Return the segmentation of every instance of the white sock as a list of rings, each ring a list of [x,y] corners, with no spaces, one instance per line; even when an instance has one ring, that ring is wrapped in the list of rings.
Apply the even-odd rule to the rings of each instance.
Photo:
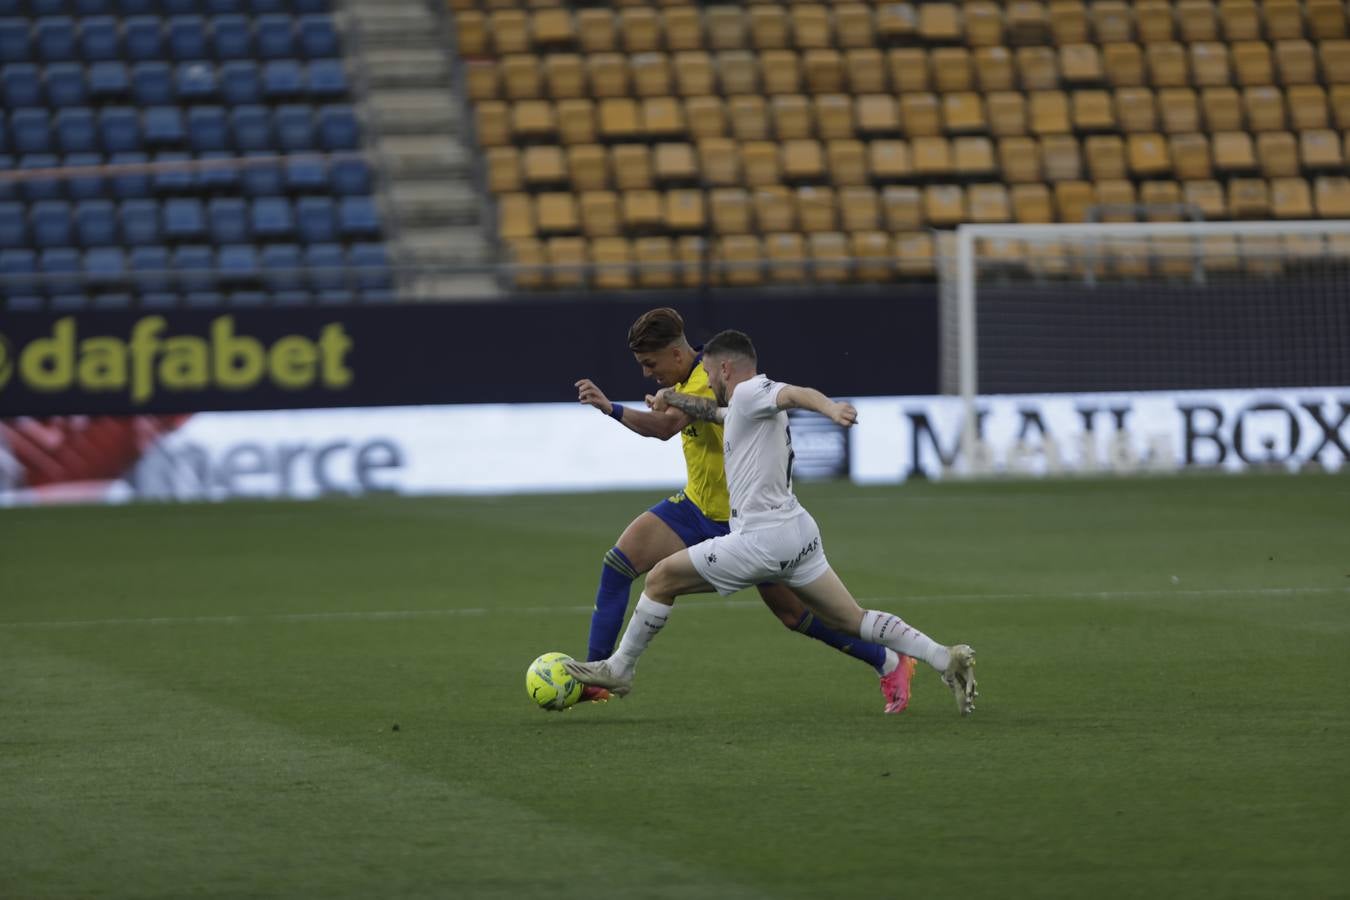
[[[610,659],[612,667],[625,672],[630,672],[635,668],[637,660],[655,635],[664,627],[672,607],[653,600],[643,593],[635,606],[617,650]]]
[[[899,666],[899,657],[897,653],[889,648],[886,648],[884,661],[879,674],[884,677],[892,673]]]
[[[860,630],[862,639],[869,642],[881,644],[895,651],[924,661],[942,674],[950,662],[950,655],[946,647],[937,643],[893,614],[881,611],[868,610],[864,614]]]

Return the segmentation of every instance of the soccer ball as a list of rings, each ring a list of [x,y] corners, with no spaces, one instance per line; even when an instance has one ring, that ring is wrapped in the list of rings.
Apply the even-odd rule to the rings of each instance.
[[[542,654],[531,663],[526,672],[526,690],[532,700],[545,710],[562,711],[574,705],[582,698],[583,684],[566,671],[563,663],[573,659],[568,654],[554,651]]]

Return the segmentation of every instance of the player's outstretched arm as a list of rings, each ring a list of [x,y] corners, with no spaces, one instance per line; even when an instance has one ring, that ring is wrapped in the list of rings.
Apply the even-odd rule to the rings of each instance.
[[[785,385],[778,395],[777,406],[781,409],[791,409],[796,408],[809,410],[822,414],[841,426],[849,427],[857,422],[857,410],[851,403],[832,400],[814,388],[789,385]]]
[[[701,421],[712,421],[720,424],[724,422],[725,409],[718,406],[716,399],[681,393],[665,388],[655,394],[647,396],[647,401],[653,410],[657,412],[670,409],[678,410],[691,419]]]
[[[626,428],[641,436],[668,440],[689,424],[688,417],[674,409],[663,412],[653,412],[627,407],[620,408],[609,400],[601,390],[590,379],[581,379],[575,383],[579,393],[579,402],[593,407],[605,414],[620,421]]]

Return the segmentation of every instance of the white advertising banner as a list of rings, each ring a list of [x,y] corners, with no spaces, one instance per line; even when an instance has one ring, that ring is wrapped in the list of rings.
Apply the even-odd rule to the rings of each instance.
[[[1072,475],[1177,471],[1183,469],[1275,469],[1295,471],[1308,466],[1339,471],[1350,455],[1350,388],[988,396],[977,400],[978,440],[969,448],[961,446],[965,409],[959,397],[867,398],[856,400],[860,425],[850,433],[850,471],[854,482],[891,483],[914,477]]]

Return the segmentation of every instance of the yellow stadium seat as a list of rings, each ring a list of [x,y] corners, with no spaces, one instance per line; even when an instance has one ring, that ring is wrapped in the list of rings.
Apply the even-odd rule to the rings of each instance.
[[[805,241],[802,235],[795,233],[769,233],[763,239],[763,246],[769,278],[774,281],[795,282],[803,281],[807,278],[805,265],[806,253]]]
[[[816,118],[812,110],[812,105],[804,95],[781,95],[772,98],[770,104],[775,133],[779,140],[802,139],[812,137],[816,132]],[[844,135],[851,133],[851,117],[844,113],[849,126]]]
[[[987,94],[987,107],[990,131],[994,136],[1006,136],[1023,135],[1027,133],[1026,109],[1024,96],[1020,92],[1012,91],[1001,91]]]
[[[1067,135],[1053,135],[1040,138],[1041,154],[1045,180],[1049,182],[1070,181],[1082,179],[1082,165],[1077,139]]]
[[[1204,134],[1172,134],[1169,139],[1170,158],[1175,175],[1184,181],[1209,179],[1213,175],[1209,139]]]
[[[683,106],[676,97],[646,97],[641,102],[642,133],[649,138],[658,139],[683,138],[688,131],[684,118]]]
[[[808,233],[834,231],[838,226],[838,214],[836,196],[833,188],[816,186],[802,186],[795,189],[795,199],[797,211],[797,218],[801,231]]]
[[[986,137],[980,136],[956,137],[952,142],[952,162],[956,174],[962,178],[969,179],[992,177],[997,174],[993,143]]]
[[[622,54],[608,52],[589,55],[586,59],[586,66],[592,95],[597,98],[626,97],[629,93],[629,71],[628,58]]]
[[[1056,183],[1053,188],[1056,208],[1061,222],[1087,222],[1087,211],[1095,202],[1095,195],[1090,183],[1083,181],[1066,181]]]
[[[577,11],[576,22],[579,41],[582,50],[588,54],[611,52],[618,48],[617,37],[613,12],[606,8],[585,8]]]
[[[842,230],[847,232],[874,231],[880,227],[881,218],[879,200],[875,189],[865,186],[853,186],[838,191],[839,214]]]
[[[578,196],[581,223],[584,233],[589,237],[606,237],[617,236],[622,233],[622,226],[618,194],[611,191],[582,191]]]
[[[1120,179],[1093,182],[1093,192],[1098,222],[1127,222],[1136,220],[1135,208],[1137,200],[1132,181]]]
[[[819,4],[793,4],[790,9],[790,15],[794,43],[796,47],[803,50],[830,47],[833,43],[830,22],[830,14],[828,8]]]
[[[952,174],[954,170],[951,146],[946,138],[927,136],[912,139],[910,146],[915,174],[921,178],[933,178],[946,176]]]
[[[817,282],[828,283],[841,283],[847,281],[849,276],[849,248],[845,235],[837,232],[822,232],[808,235],[808,244],[812,266],[813,277]]]
[[[1205,219],[1227,219],[1227,206],[1222,187],[1217,181],[1205,180],[1184,181],[1182,186],[1184,202],[1200,211]]]
[[[972,184],[967,193],[967,201],[970,221],[983,224],[1008,222],[1011,218],[1011,209],[1007,190],[1004,185],[992,183]]]
[[[1092,38],[1089,28],[1086,8],[1080,0],[1053,0],[1049,5],[1049,27],[1053,36],[1053,43],[1058,46],[1089,42]]]
[[[595,124],[595,110],[594,101],[587,99],[570,99],[557,102],[557,108],[559,123],[559,136],[562,143],[566,145],[595,143],[597,139]]]
[[[868,168],[873,178],[879,181],[892,181],[908,179],[914,175],[915,171],[909,145],[903,140],[875,140],[868,143]]]
[[[484,147],[504,146],[511,143],[510,108],[508,104],[498,101],[479,102],[475,109],[475,118],[476,132],[479,144]]]
[[[930,90],[929,70],[926,51],[921,48],[906,47],[889,49],[886,54],[886,65],[893,90],[899,93],[921,92]]]
[[[664,215],[666,227],[672,232],[702,232],[706,227],[706,213],[703,191],[694,189],[678,189],[664,192]]]
[[[1138,87],[1146,84],[1144,54],[1138,45],[1131,43],[1116,43],[1105,45],[1102,49],[1104,71],[1107,82],[1113,87]]]
[[[826,148],[826,162],[831,182],[837,186],[850,186],[866,184],[869,180],[865,145],[859,141],[848,139],[827,141]]]
[[[1216,42],[1198,42],[1189,45],[1189,59],[1193,82],[1197,86],[1224,86],[1232,83],[1232,76],[1230,71],[1227,45]]]
[[[575,191],[605,190],[610,187],[610,172],[607,153],[602,146],[593,144],[568,146],[567,151],[567,163],[568,177]]]
[[[1318,216],[1324,218],[1350,218],[1350,178],[1343,176],[1320,176],[1315,179],[1314,200]]]
[[[1111,95],[1105,90],[1079,90],[1072,93],[1072,120],[1074,129],[1080,133],[1106,131],[1114,131],[1117,127]]]
[[[1230,43],[1245,41],[1259,40],[1262,36],[1261,19],[1254,0],[1220,0],[1218,10],[1223,39]]]
[[[535,198],[535,221],[539,235],[576,234],[580,225],[576,203],[576,196],[570,192],[548,192],[539,194]]]
[[[906,2],[904,3],[888,3],[877,8],[875,22],[879,43],[887,45],[912,42],[918,37],[917,16],[912,5]]]
[[[804,51],[803,60],[807,90],[813,94],[842,92],[846,88],[843,57],[836,50],[829,48],[815,48]]]
[[[598,126],[601,139],[609,141],[635,139],[641,136],[642,130],[638,105],[635,100],[628,98],[606,98],[600,101],[598,111]]]
[[[1099,51],[1096,45],[1084,43],[1062,46],[1059,50],[1059,66],[1062,79],[1067,86],[1094,86],[1103,82],[1104,71]]]
[[[1046,6],[1038,0],[1014,0],[1006,6],[1005,24],[1008,43],[1012,46],[1039,46],[1047,44],[1050,38],[1050,23],[1047,17]]]
[[[1028,224],[1043,224],[1055,221],[1050,192],[1046,185],[1040,183],[1014,184],[1011,189],[1011,209],[1013,217],[1016,222]]]
[[[1231,45],[1232,59],[1238,85],[1253,86],[1269,85],[1275,83],[1274,66],[1269,45],[1262,40],[1236,42]]]
[[[1292,133],[1280,131],[1271,131],[1258,134],[1256,141],[1256,154],[1262,175],[1269,178],[1291,177],[1299,174],[1300,168],[1297,140]]]
[[[1083,149],[1087,162],[1088,172],[1094,181],[1127,178],[1128,172],[1125,149],[1125,144],[1121,137],[1114,135],[1094,135],[1085,139]]]
[[[895,235],[894,243],[894,256],[897,272],[903,277],[930,278],[935,274],[936,261],[932,235],[924,232],[906,232]]]
[[[625,231],[629,233],[637,232],[646,233],[662,230],[664,225],[661,193],[653,190],[641,189],[624,191],[621,196],[621,207]]]
[[[522,100],[511,104],[511,131],[514,138],[529,141],[552,141],[558,137],[557,122],[555,108],[551,101],[543,100]]]
[[[593,283],[595,288],[602,290],[624,290],[632,287],[634,282],[632,266],[633,258],[632,246],[628,240],[622,237],[604,236],[591,240],[590,257],[593,269]]]
[[[545,241],[545,254],[549,272],[551,286],[558,288],[579,289],[585,287],[588,279],[588,263],[587,242],[582,237],[554,237]]]
[[[945,133],[954,135],[974,133],[982,133],[988,130],[983,102],[980,94],[973,92],[943,94],[943,120]]]
[[[752,45],[747,42],[746,25],[742,7],[734,4],[720,4],[707,7],[705,11],[706,32],[709,46],[717,50],[740,50]],[[754,44],[759,49],[773,49]]]
[[[1158,129],[1158,120],[1153,91],[1143,87],[1117,88],[1113,97],[1115,115],[1122,132],[1150,132]]]
[[[834,23],[838,46],[847,50],[857,48],[870,48],[875,46],[876,40],[872,10],[869,4],[858,2],[838,3],[834,8]]]
[[[1175,41],[1175,21],[1171,4],[1162,0],[1144,0],[1134,5],[1136,31],[1139,41],[1145,44]]]
[[[1300,177],[1276,177],[1270,181],[1270,201],[1271,211],[1275,218],[1286,219],[1311,219],[1314,215],[1312,193],[1306,180]]]
[[[710,219],[713,231],[719,234],[746,234],[752,231],[751,208],[747,192],[743,188],[733,187],[715,189],[709,192]]]
[[[878,93],[888,90],[889,85],[887,78],[884,58],[880,50],[874,47],[848,49],[844,54],[844,68],[848,91],[854,94]]]
[[[918,9],[918,34],[921,39],[930,43],[954,43],[961,41],[963,33],[960,7],[953,3],[937,2],[923,2]]]
[[[727,186],[741,184],[739,156],[736,141],[724,138],[706,138],[697,143],[698,165],[704,183],[714,186]]]
[[[1341,142],[1337,134],[1330,130],[1312,130],[1303,132],[1300,136],[1300,157],[1303,168],[1308,171],[1344,171],[1345,163]]]
[[[464,65],[466,97],[472,101],[495,100],[501,97],[500,73],[498,63],[492,60],[467,60]]]
[[[517,192],[523,190],[523,180],[521,168],[520,153],[516,147],[488,147],[485,153],[487,188],[494,193]]]
[[[579,98],[588,96],[588,90],[586,74],[583,58],[579,55],[571,53],[548,54],[544,59],[544,71],[548,95],[556,100]]]
[[[530,30],[534,47],[542,50],[570,48],[575,44],[577,36],[574,30],[573,18],[570,10],[559,8],[533,10],[531,14]]]
[[[964,47],[940,47],[932,50],[929,55],[930,78],[935,90],[942,93],[973,90],[974,86],[974,76],[970,52]]]
[[[1158,91],[1157,95],[1163,131],[1168,134],[1189,133],[1201,130],[1200,124],[1201,120],[1196,94],[1191,88],[1169,88]]]
[[[676,88],[682,97],[705,97],[716,92],[716,81],[712,59],[705,51],[682,51],[674,54],[673,64]]]
[[[967,42],[971,47],[992,47],[1004,45],[1003,22],[1003,13],[998,4],[984,0],[974,0],[963,5],[965,33]]]
[[[684,102],[684,114],[689,132],[695,139],[722,137],[727,133],[726,113],[724,104],[721,97],[689,97]]]
[[[1233,131],[1213,133],[1213,154],[1215,170],[1222,175],[1251,172],[1256,170],[1257,162],[1250,134],[1245,131]]]
[[[666,46],[672,52],[701,50],[703,46],[702,16],[699,8],[692,6],[674,6],[663,9],[660,13]]]
[[[1281,85],[1294,85],[1315,84],[1318,80],[1316,59],[1312,45],[1306,39],[1279,40],[1275,44],[1275,62]]]
[[[1342,39],[1320,41],[1319,54],[1325,81],[1329,84],[1345,84],[1350,83],[1350,40]]]
[[[998,143],[999,164],[1004,180],[1012,184],[1040,182],[1043,178],[1040,150],[1036,141],[1030,137],[1014,136],[999,138]]]
[[[542,243],[532,238],[516,238],[505,241],[510,264],[513,268],[512,282],[516,288],[530,290],[544,288],[546,283],[543,273],[546,260]]]
[[[926,219],[935,227],[952,227],[965,220],[966,216],[964,189],[957,185],[930,185],[924,188],[924,207]]]
[[[1149,72],[1150,82],[1154,88],[1185,87],[1190,83],[1190,78],[1187,55],[1183,45],[1178,43],[1164,42],[1147,45],[1144,50]]]
[[[1270,219],[1270,201],[1268,187],[1266,181],[1259,178],[1232,178],[1228,184],[1228,203],[1230,214],[1236,219]]]
[[[740,95],[729,99],[728,110],[732,135],[739,140],[767,140],[772,135],[768,116],[766,99],[761,95]]]
[[[758,50],[786,49],[792,46],[787,15],[784,7],[775,5],[751,5],[749,11],[751,45]]]
[[[722,94],[729,95],[758,94],[760,90],[758,75],[758,67],[755,55],[743,50],[720,50],[715,55],[715,63]]]
[[[720,238],[717,247],[717,257],[720,271],[718,280],[725,284],[736,286],[754,286],[762,283],[763,256],[759,237],[752,235],[730,235]]]
[[[1181,39],[1187,43],[1216,41],[1219,36],[1214,6],[1209,0],[1182,0],[1177,4],[1176,17]]]
[[[1025,91],[1052,90],[1059,86],[1059,74],[1054,51],[1047,47],[1035,46],[1024,46],[1016,49],[1015,58],[1020,86]]]
[[[633,54],[629,58],[633,90],[638,97],[660,97],[672,94],[672,76],[669,57],[664,53],[647,51]]]
[[[760,81],[766,94],[797,94],[801,89],[802,82],[797,53],[791,50],[767,50],[759,52],[760,72]]]
[[[1204,113],[1206,129],[1211,132],[1244,130],[1244,120],[1240,96],[1233,87],[1212,87],[1203,89],[1201,93],[1201,103]]]
[[[529,195],[522,193],[510,193],[498,196],[498,234],[501,239],[508,240],[519,238],[532,238],[537,234],[533,201]]]
[[[904,133],[909,137],[941,135],[941,126],[938,101],[935,95],[930,93],[914,93],[900,95],[900,120]]]
[[[495,51],[498,56],[504,56],[508,54],[527,53],[531,50],[529,36],[528,17],[524,10],[495,10],[488,16],[488,29],[491,34]]]
[[[1288,102],[1290,125],[1296,131],[1324,128],[1328,127],[1329,122],[1326,92],[1320,85],[1298,85],[1288,88],[1286,94]]]
[[[891,240],[888,235],[877,231],[858,231],[849,236],[850,253],[854,260],[854,275],[857,280],[865,282],[878,282],[890,280],[894,269],[894,260]]]
[[[854,134],[854,112],[853,97],[845,94],[814,95],[811,101],[816,132],[822,140],[844,139],[851,138]]]
[[[650,147],[644,144],[621,144],[610,147],[610,166],[616,187],[623,191],[651,188],[653,183]]]
[[[881,194],[881,203],[885,229],[892,232],[914,231],[921,228],[925,225],[921,192],[917,187],[909,186],[890,185],[883,188]]]
[[[1332,119],[1336,127],[1345,130],[1350,130],[1350,86],[1339,85],[1329,88],[1329,99],[1332,112]]]
[[[647,7],[627,7],[618,11],[618,24],[623,48],[629,55],[660,50],[663,42],[660,20],[655,10]]]
[[[753,187],[773,185],[780,183],[779,154],[777,143],[769,141],[747,141],[740,144],[741,167],[745,183]]]
[[[974,62],[977,83],[981,92],[1004,91],[1014,90],[1017,85],[1012,55],[1007,47],[999,46],[978,47],[975,53]]]
[[[653,167],[653,175],[656,183],[661,185],[688,184],[697,182],[699,178],[699,171],[693,147],[689,143],[672,142],[656,144],[652,157]]]
[[[1308,0],[1306,11],[1308,30],[1311,37],[1318,40],[1345,38],[1347,31],[1344,3],[1339,0]]]
[[[1034,91],[1029,94],[1029,116],[1031,133],[1039,135],[1069,133],[1071,129],[1069,117],[1068,99],[1062,91]]]
[[[784,186],[776,184],[759,188],[752,192],[752,201],[759,230],[766,232],[783,232],[796,230],[796,209],[790,189]]]
[[[1278,88],[1264,86],[1243,88],[1242,99],[1248,129],[1254,132],[1281,131],[1287,127],[1283,95]]]
[[[489,44],[486,18],[483,13],[473,10],[459,12],[455,17],[458,54],[463,58],[468,59],[485,56],[489,53]]]
[[[569,181],[562,147],[552,145],[526,147],[522,156],[524,179],[527,187],[533,190],[565,187]]]
[[[823,150],[820,143],[813,139],[793,139],[782,142],[782,176],[784,181],[790,183],[809,182],[813,184],[825,180],[825,162]]]
[[[1098,0],[1089,7],[1096,42],[1103,43],[1127,42],[1134,40],[1133,27],[1133,18],[1129,5],[1119,0]]]

